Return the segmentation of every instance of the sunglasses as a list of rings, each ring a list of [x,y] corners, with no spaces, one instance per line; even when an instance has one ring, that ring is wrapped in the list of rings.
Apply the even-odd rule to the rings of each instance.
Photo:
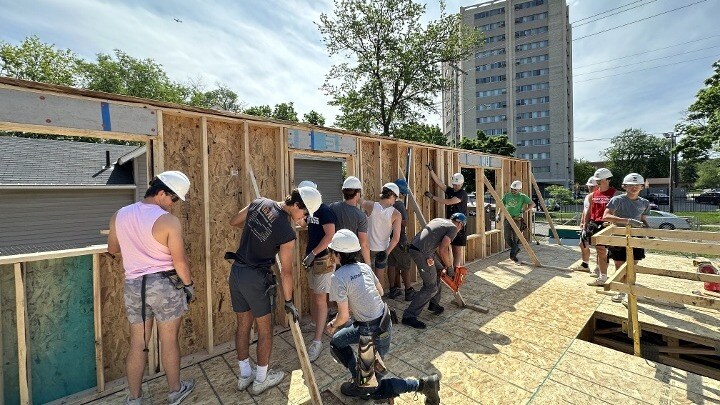
[[[169,194],[172,202],[174,203],[180,200],[179,196],[175,195],[177,194]]]

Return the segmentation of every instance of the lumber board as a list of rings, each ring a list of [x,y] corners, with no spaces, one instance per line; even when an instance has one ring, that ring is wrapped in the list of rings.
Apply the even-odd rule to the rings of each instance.
[[[8,264],[23,263],[46,260],[95,254],[107,252],[107,244],[95,245],[89,247],[81,248],[60,250],[16,255],[0,256],[0,265]]]
[[[98,392],[103,392],[105,387],[103,351],[102,334],[102,315],[101,294],[100,269],[101,271],[100,256],[99,252],[92,255],[92,271],[93,293],[94,322],[96,363],[96,379]]]
[[[15,288],[16,306],[16,324],[18,351],[18,367],[20,399],[20,404],[25,405],[32,404],[30,384],[30,365],[28,358],[27,325],[26,326],[27,314],[26,309],[27,305],[26,300],[25,280],[24,273],[23,264],[19,263],[14,263]]]
[[[640,344],[641,336],[641,332],[638,317],[637,297],[634,291],[631,290],[628,296],[628,317],[631,328],[630,332],[633,343],[634,355],[640,357],[642,356]],[[626,233],[626,248],[627,260],[625,264],[626,274],[625,281],[627,285],[634,286],[636,282],[635,263],[633,253],[633,249],[630,245],[631,238],[630,231],[630,227],[629,225],[625,227]]]
[[[720,283],[720,275],[707,274],[701,273],[667,269],[653,268],[636,265],[636,272],[640,274],[649,274],[653,275],[677,278],[687,280],[703,282],[711,282]]]
[[[672,241],[656,239],[650,239],[632,238],[630,242],[630,247],[665,251],[689,253],[694,253],[704,255],[720,255],[720,244],[682,241]],[[620,236],[614,236],[594,235],[593,240],[595,244],[620,247],[625,246],[625,238]]]
[[[720,299],[716,299],[712,297],[692,294],[685,294],[661,290],[657,290],[639,285],[629,285],[617,282],[611,282],[608,289],[613,291],[622,292],[627,294],[632,293],[639,296],[657,299],[663,301],[672,303],[689,305],[711,309],[720,310]]]
[[[205,291],[207,299],[206,312],[207,341],[206,346],[209,354],[213,354],[214,348],[213,308],[210,304],[213,295],[211,247],[210,218],[210,190],[209,167],[208,127],[207,118],[202,116],[201,120],[202,142],[202,168],[203,190],[203,221],[205,260],[204,266],[206,279],[205,282]]]
[[[648,228],[634,228],[630,231],[632,236],[651,237],[666,239],[672,239],[696,241],[711,241],[720,242],[720,232],[719,232],[684,230],[672,230]],[[609,233],[613,235],[622,235],[624,231],[622,227],[616,225],[611,227]]]
[[[557,232],[552,219],[547,209],[544,199],[534,176],[531,173],[531,182],[537,196],[542,209],[549,224],[554,237],[558,244],[558,245],[562,245],[560,238]]]

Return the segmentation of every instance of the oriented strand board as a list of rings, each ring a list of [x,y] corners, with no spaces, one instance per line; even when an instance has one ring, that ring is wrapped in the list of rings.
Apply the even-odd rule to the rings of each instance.
[[[100,254],[101,295],[100,299],[101,305],[103,341],[103,357],[105,365],[105,381],[112,381],[125,375],[125,359],[129,346],[129,325],[126,315],[124,300],[124,272],[120,256],[113,257],[108,254]]]
[[[283,175],[288,175],[279,172],[280,165],[277,159],[276,149],[279,147],[278,142],[279,139],[277,133],[279,129],[260,127],[249,125],[249,140],[248,138],[250,160],[261,196],[264,197],[277,200],[284,199],[278,187],[277,177]]]
[[[379,169],[380,165],[378,150],[376,146],[377,141],[361,141],[361,156],[360,169],[362,173],[363,188],[363,198],[371,200],[378,200],[383,180],[380,177]]]

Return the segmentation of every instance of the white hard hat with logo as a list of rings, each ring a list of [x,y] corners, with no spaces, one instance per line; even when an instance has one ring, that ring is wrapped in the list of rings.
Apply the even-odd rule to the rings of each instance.
[[[358,178],[354,176],[348,176],[343,183],[342,189],[362,189],[362,184]]]
[[[613,176],[611,171],[609,169],[605,168],[601,168],[596,170],[593,176],[595,179],[597,181],[610,178]]]
[[[522,188],[522,183],[520,180],[516,180],[511,183],[510,188],[516,190],[521,190]]]
[[[587,180],[586,185],[587,186],[597,186],[597,180],[593,177],[592,176]]]
[[[399,186],[392,182],[390,182],[383,185],[383,189],[386,188],[390,190],[398,197],[400,196],[400,191]]]
[[[157,178],[175,193],[181,200],[186,201],[186,195],[189,190],[190,185],[190,181],[188,177],[183,173],[179,171],[166,171],[157,175]]]
[[[460,173],[456,173],[452,175],[451,184],[454,185],[462,185],[464,182],[464,176]]]
[[[623,185],[644,185],[645,181],[643,177],[640,174],[636,173],[631,173],[627,175],[626,175],[623,180]]]
[[[348,253],[357,252],[361,250],[360,242],[357,236],[351,231],[347,229],[341,229],[335,233],[328,247],[333,250],[337,252]]]
[[[308,211],[310,216],[313,216],[322,203],[322,197],[320,193],[317,189],[310,187],[299,187],[298,191],[302,199],[305,206]]]
[[[299,185],[298,183],[298,188],[305,187],[309,187],[317,189],[317,184],[309,180],[302,180]]]

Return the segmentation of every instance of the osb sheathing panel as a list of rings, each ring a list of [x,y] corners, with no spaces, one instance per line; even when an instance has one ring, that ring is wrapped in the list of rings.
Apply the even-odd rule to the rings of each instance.
[[[376,141],[361,141],[361,154],[360,169],[362,174],[363,188],[363,194],[365,198],[375,200],[378,198],[380,191],[381,184],[380,173],[378,172],[379,162],[378,150],[376,146]]]
[[[247,172],[243,163],[243,125],[209,121],[207,130],[208,134],[208,168],[210,184],[210,236],[212,283],[212,293],[211,302],[213,313],[214,344],[219,344],[233,340],[235,335],[236,318],[232,308],[228,280],[231,264],[223,258],[225,251],[236,251],[240,239],[241,229],[229,225],[229,219],[244,207],[244,199],[242,189]]]
[[[105,368],[105,381],[112,381],[125,375],[125,360],[129,346],[129,325],[126,315],[124,301],[124,271],[120,255],[113,257],[108,254],[102,254],[100,256],[101,304],[103,347],[103,357]]]
[[[264,197],[277,200],[284,198],[286,196],[281,196],[277,180],[278,176],[284,176],[288,173],[280,173],[280,162],[278,162],[276,149],[279,147],[278,142],[278,129],[262,127],[257,127],[250,125],[248,137],[249,153],[250,162],[254,173],[261,196]],[[255,193],[252,189],[250,193]]]
[[[381,181],[382,184],[396,180],[398,177],[398,157],[396,144],[384,142],[382,145],[382,157],[381,164],[383,177]]]
[[[180,334],[180,345],[182,355],[194,353],[206,348],[207,338],[206,294],[203,189],[202,152],[202,130],[199,118],[193,118],[164,115],[164,127],[165,170],[180,170],[187,175],[191,183],[186,202],[174,204],[171,211],[181,222],[187,256],[195,287],[195,300],[190,304],[188,313],[183,317]]]

